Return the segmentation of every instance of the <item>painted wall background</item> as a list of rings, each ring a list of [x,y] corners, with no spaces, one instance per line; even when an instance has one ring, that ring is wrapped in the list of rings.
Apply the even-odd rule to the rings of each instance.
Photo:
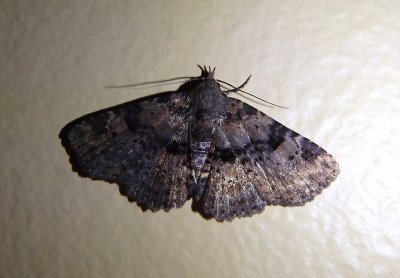
[[[400,273],[400,173],[399,169],[400,147],[400,1],[388,1],[108,1],[33,1],[1,1],[0,8],[0,130],[0,167],[1,171],[0,202],[0,277],[394,277]],[[164,213],[143,212],[119,193],[117,186],[82,178],[73,172],[57,134],[66,123],[87,113],[160,91],[174,90],[177,86],[136,91],[106,89],[105,85],[118,85],[200,74],[196,64],[216,66],[218,78],[239,86],[251,73],[252,79],[246,90],[277,104],[292,107],[288,110],[266,107],[251,99],[242,99],[319,144],[335,156],[342,169],[338,179],[313,202],[299,208],[267,207],[263,214],[229,223],[206,220],[192,211],[189,202],[182,209]]]

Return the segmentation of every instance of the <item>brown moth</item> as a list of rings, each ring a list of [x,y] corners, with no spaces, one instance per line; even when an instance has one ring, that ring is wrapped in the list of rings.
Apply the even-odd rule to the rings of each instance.
[[[187,200],[192,198],[194,206],[205,216],[214,217],[217,221],[231,220],[237,217],[249,216],[262,212],[267,205],[300,206],[312,200],[334,181],[339,173],[339,166],[332,156],[313,142],[281,124],[255,108],[237,99],[228,97],[214,77],[214,70],[203,68],[201,78],[195,78],[182,85],[177,91],[157,94],[105,109],[82,117],[65,126],[59,135],[69,155],[74,170],[83,176],[118,184],[121,192],[144,209],[168,211],[172,208],[182,207]]]

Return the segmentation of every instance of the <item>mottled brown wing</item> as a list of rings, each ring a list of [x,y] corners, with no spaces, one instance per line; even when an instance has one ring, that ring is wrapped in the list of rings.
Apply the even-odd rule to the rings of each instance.
[[[235,217],[249,216],[262,211],[266,205],[300,206],[311,200],[332,182],[339,173],[339,166],[330,154],[320,147],[306,138],[291,130],[254,108],[236,99],[228,98],[227,103],[227,110],[226,121],[217,127],[216,134],[215,150],[212,159],[208,182],[203,195],[204,211],[219,220],[231,220]]]
[[[144,209],[148,208],[154,211],[161,209],[168,211],[171,207],[181,207],[187,199],[188,191],[186,184],[189,171],[187,167],[188,125],[188,112],[191,94],[177,91],[173,93],[165,93],[137,100],[90,114],[76,120],[64,127],[60,134],[64,146],[70,156],[73,169],[83,176],[118,184],[122,194],[127,195],[129,199],[135,201]]]

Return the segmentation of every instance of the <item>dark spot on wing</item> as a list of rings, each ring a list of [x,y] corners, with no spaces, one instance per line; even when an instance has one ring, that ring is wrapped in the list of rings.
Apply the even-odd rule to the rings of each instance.
[[[232,114],[231,112],[226,112],[226,122],[227,124],[241,121],[243,117],[244,114],[242,110],[237,110],[236,113]]]
[[[271,148],[272,151],[276,150],[285,140],[285,136],[289,129],[277,122],[275,122],[269,126],[269,137],[267,143]]]
[[[242,110],[237,110],[237,112],[235,114],[235,120],[238,121],[242,120],[243,112]]]
[[[175,155],[185,154],[186,153],[187,145],[186,143],[182,143],[174,141],[167,144],[166,149],[168,153]]]
[[[248,156],[244,155],[243,154],[240,158],[240,160],[241,164],[245,165],[246,164],[250,162],[251,162],[251,160]]]
[[[257,115],[258,111],[257,109],[247,104],[243,103],[243,111],[246,115],[250,116]]]
[[[217,159],[220,159],[224,162],[234,162],[236,159],[236,154],[232,151],[234,150],[226,149],[216,149],[214,152],[213,156]]]
[[[324,150],[314,143],[312,142],[308,139],[304,137],[303,137],[300,142],[301,152],[301,157],[306,161],[311,161],[324,152]]]
[[[170,101],[171,100],[171,96],[168,94],[162,94],[156,98],[155,99],[157,103],[166,103]]]

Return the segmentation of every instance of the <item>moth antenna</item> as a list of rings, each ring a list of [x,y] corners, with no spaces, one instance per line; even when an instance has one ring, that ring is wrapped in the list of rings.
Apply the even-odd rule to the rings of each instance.
[[[247,78],[243,84],[238,87],[235,87],[230,84],[220,80],[216,80],[219,82],[223,82],[223,83],[228,85],[232,87],[233,87],[233,89],[225,91],[225,93],[229,94],[232,93],[239,91],[248,83],[251,77],[251,76],[250,74],[248,78]]]
[[[169,85],[183,83],[187,82],[191,80],[195,80],[195,78],[193,77],[176,77],[178,78],[173,78],[164,80],[156,81],[145,82],[132,84],[124,85],[109,86],[105,86],[105,88],[114,89],[118,88],[122,88],[134,90],[145,89],[164,86]]]
[[[233,89],[225,91],[225,93],[229,94],[232,93],[240,91],[241,92],[245,94],[249,95],[253,97],[270,105],[286,109],[290,109],[287,107],[281,106],[267,101],[252,94],[242,90],[243,87],[247,84],[251,77],[251,75],[250,75],[243,84],[238,87],[234,87],[234,86],[224,81],[217,79],[216,80],[216,81],[232,87]]]
[[[287,109],[291,109],[290,108],[283,106],[278,105],[267,101],[250,93],[247,92],[240,89],[238,90],[243,93],[244,93],[253,97],[268,104],[281,108]]]

